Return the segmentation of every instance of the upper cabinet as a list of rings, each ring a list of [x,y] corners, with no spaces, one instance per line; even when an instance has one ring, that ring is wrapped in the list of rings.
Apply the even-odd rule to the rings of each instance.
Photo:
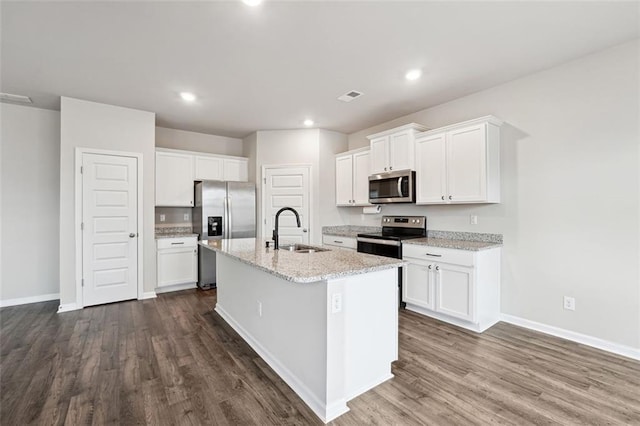
[[[343,153],[336,156],[336,206],[365,206],[370,205],[368,201],[368,179],[370,168],[370,151],[367,149]]]
[[[192,207],[194,202],[193,169],[193,157],[188,154],[184,154],[173,152],[162,152],[158,151],[156,154],[156,171],[155,206]]]
[[[156,206],[181,207],[192,207],[194,202],[193,196],[194,192],[194,181],[209,180],[236,181],[248,181],[248,159],[240,157],[235,157],[166,149],[156,149]]]
[[[427,130],[424,126],[414,123],[382,132],[366,137],[370,140],[371,164],[370,174],[409,169],[415,169],[414,157],[415,135],[420,132]]]
[[[481,203],[500,203],[500,128],[502,121],[492,116],[488,116],[417,134],[415,141],[416,171],[416,204]]]

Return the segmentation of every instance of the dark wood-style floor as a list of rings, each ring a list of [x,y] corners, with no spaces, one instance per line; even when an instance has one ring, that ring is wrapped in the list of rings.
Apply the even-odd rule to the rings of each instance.
[[[56,315],[57,301],[1,309],[0,362],[0,424],[5,425],[45,424],[254,425],[286,424],[319,425],[321,421],[213,310],[216,292],[187,291],[163,295],[153,300],[118,303]],[[336,425],[503,424],[640,424],[640,363],[580,345],[501,323],[480,336],[403,310],[400,316],[400,358],[393,367],[395,378],[349,402],[351,411],[332,422]]]

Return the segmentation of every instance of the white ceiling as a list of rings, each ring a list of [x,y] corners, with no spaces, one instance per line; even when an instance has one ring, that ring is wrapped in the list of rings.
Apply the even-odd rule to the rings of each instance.
[[[242,137],[255,130],[300,128],[304,119],[311,116],[319,127],[349,133],[538,71],[640,36],[639,2],[343,2],[279,2],[266,0],[259,8],[249,8],[239,1],[213,2],[1,2],[1,91],[30,96],[38,107],[58,109],[61,95],[156,112],[159,126],[237,137]],[[365,95],[349,104],[335,99],[350,90],[359,90]],[[424,76],[416,82],[406,82],[404,75],[409,68],[422,68]],[[199,98],[195,104],[187,105],[177,96],[180,91],[193,91]]]

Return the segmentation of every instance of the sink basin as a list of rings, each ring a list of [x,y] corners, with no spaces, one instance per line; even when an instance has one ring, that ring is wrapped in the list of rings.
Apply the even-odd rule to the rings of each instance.
[[[299,244],[288,244],[280,245],[279,248],[281,250],[286,250],[298,253],[306,253],[321,252],[330,251],[329,249],[313,246],[303,244]]]

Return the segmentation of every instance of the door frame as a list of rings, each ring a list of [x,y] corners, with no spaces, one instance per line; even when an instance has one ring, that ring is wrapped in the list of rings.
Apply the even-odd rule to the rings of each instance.
[[[74,208],[75,214],[74,222],[75,236],[75,270],[76,292],[76,305],[77,309],[84,309],[82,283],[83,255],[83,242],[81,226],[82,220],[82,209],[83,177],[81,172],[82,160],[83,154],[88,154],[105,155],[123,157],[132,157],[137,159],[137,219],[138,223],[137,252],[137,300],[143,299],[143,278],[144,274],[143,267],[144,263],[143,252],[144,241],[143,222],[143,154],[134,152],[117,151],[80,147],[75,147],[75,162],[74,166],[75,186]]]
[[[264,221],[266,217],[266,193],[263,186],[266,184],[266,169],[273,169],[304,168],[308,169],[309,185],[309,221],[308,226],[309,240],[309,244],[313,244],[312,235],[314,222],[313,207],[314,204],[313,199],[313,185],[312,164],[306,163],[299,164],[278,164],[262,165],[261,170],[260,182],[261,200],[260,218],[259,219],[260,228],[259,238],[269,238],[264,236]]]

